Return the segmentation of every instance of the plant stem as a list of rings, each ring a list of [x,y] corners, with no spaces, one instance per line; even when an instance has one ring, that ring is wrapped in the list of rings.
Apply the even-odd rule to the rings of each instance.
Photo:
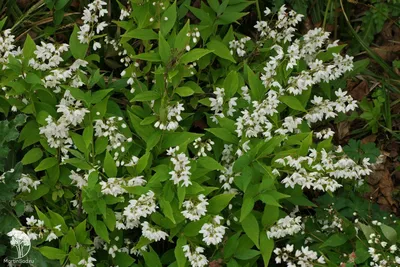
[[[258,20],[261,21],[261,12],[259,2],[259,0],[256,0],[256,7]]]
[[[331,4],[331,0],[328,0],[326,8],[324,15],[323,26],[322,24],[322,29],[325,30],[326,24],[328,13],[328,9],[330,8]]]

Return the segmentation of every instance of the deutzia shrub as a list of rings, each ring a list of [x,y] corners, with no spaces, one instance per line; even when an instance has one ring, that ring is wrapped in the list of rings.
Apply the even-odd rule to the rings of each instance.
[[[330,41],[328,33],[319,28],[300,34],[297,30],[303,16],[284,6],[275,12],[264,10],[265,18],[244,34],[235,30],[235,23],[248,13],[242,12],[252,1],[202,1],[200,8],[169,1],[128,1],[127,6],[111,1],[93,0],[83,10],[80,26],[75,25],[68,43],[57,43],[52,39],[26,37],[24,45],[17,42],[8,28],[0,33],[0,87],[0,112],[11,121],[1,122],[0,132],[1,160],[10,153],[9,142],[18,153],[12,160],[0,165],[0,220],[5,225],[0,228],[0,241],[27,233],[33,246],[27,257],[34,260],[34,266],[208,266],[272,266],[276,263],[291,266],[336,266],[349,262],[385,266],[399,262],[396,230],[387,224],[368,226],[365,221],[353,222],[354,218],[336,207],[321,207],[311,214],[308,209],[315,206],[314,199],[325,200],[345,188],[356,189],[362,187],[365,176],[370,174],[375,158],[352,159],[334,141],[333,121],[357,109],[357,104],[343,88],[347,77],[356,74],[353,58],[342,53],[343,45]],[[112,52],[115,67],[110,68],[104,58]],[[360,232],[368,233],[366,242],[348,242],[353,236],[366,241]],[[346,243],[345,257],[335,249]],[[0,254],[6,247],[1,245]]]

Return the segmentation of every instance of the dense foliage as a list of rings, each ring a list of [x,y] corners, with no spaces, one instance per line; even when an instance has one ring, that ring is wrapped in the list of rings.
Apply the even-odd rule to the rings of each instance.
[[[93,0],[84,8],[80,25],[75,25],[67,43],[41,38],[34,41],[28,34],[21,47],[10,29],[2,29],[0,41],[1,88],[0,109],[5,118],[0,123],[0,254],[12,259],[16,242],[27,234],[32,248],[26,256],[32,266],[179,266],[284,266],[398,266],[400,255],[396,245],[399,226],[394,218],[358,196],[367,189],[364,180],[383,160],[374,144],[353,140],[343,148],[332,140],[335,134],[331,125],[355,115],[359,104],[345,91],[346,79],[359,73],[366,65],[366,60],[357,61],[342,52],[345,46],[329,38],[329,33],[318,27],[300,35],[297,29],[304,16],[285,6],[272,10],[266,8],[254,27],[254,37],[244,28],[242,32],[234,24],[247,16],[244,10],[254,3],[242,0],[207,1],[196,7],[187,0],[181,3],[166,1],[132,1],[126,6],[119,3],[118,16],[110,22],[108,2]],[[50,9],[61,10],[66,1],[47,2]],[[100,57],[107,51],[112,51],[112,60]],[[114,71],[103,68],[112,64]],[[364,115],[368,104],[362,104]]]

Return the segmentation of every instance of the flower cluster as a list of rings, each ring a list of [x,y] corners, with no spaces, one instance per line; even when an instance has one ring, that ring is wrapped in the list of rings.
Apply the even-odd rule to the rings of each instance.
[[[181,114],[182,111],[184,111],[184,108],[182,103],[177,103],[176,105],[172,105],[167,107],[167,118],[166,122],[161,121],[157,121],[154,125],[158,129],[171,131],[175,130],[179,127],[179,123],[182,119]]]
[[[93,38],[95,34],[100,34],[105,28],[108,24],[102,20],[100,23],[100,19],[105,16],[108,12],[107,7],[106,9],[107,4],[105,1],[99,0],[94,0],[84,9],[82,18],[83,24],[80,28],[80,30],[78,33],[78,38],[81,43],[90,43],[91,39]],[[98,49],[100,44],[95,42],[94,46],[94,50]]]
[[[246,36],[237,41],[238,40],[233,40],[229,42],[230,53],[233,55],[235,50],[236,54],[240,57],[244,57],[246,55],[245,46],[247,42],[251,40],[251,38]]]
[[[302,222],[302,218],[299,216],[289,216],[289,215],[285,217],[278,220],[277,223],[268,230],[267,233],[268,238],[281,238],[287,236],[291,236],[303,230]]]
[[[382,241],[381,235],[373,233],[369,235],[368,244],[369,244],[368,253],[370,254],[371,258],[370,266],[374,267],[389,266],[398,266],[400,263],[400,256],[394,255],[398,250],[398,246],[394,244],[390,245],[387,241]]]
[[[142,228],[142,232],[143,236],[152,241],[156,241],[165,240],[168,236],[169,235],[165,232],[157,228],[152,226],[146,221],[141,224]]]
[[[218,215],[214,216],[211,223],[206,223],[204,224],[199,232],[203,235],[203,241],[208,245],[216,245],[222,242],[224,234],[225,234],[226,227],[221,225],[221,221],[224,218]]]
[[[327,152],[323,148],[321,152],[318,152],[314,149],[309,149],[309,155],[296,158],[289,156],[276,160],[276,162],[283,165],[294,169],[293,173],[284,178],[281,182],[287,187],[294,187],[295,185],[299,185],[303,188],[325,191],[329,191],[333,192],[342,186],[338,181],[338,179],[346,179],[361,180],[363,176],[369,175],[372,171],[370,168],[369,158],[364,158],[361,165],[358,164],[353,160],[344,155],[341,147],[339,146],[336,151],[331,151]]]
[[[19,47],[15,51],[16,46],[14,44],[15,36],[11,34],[11,29],[6,29],[8,30],[4,30],[0,36],[0,63],[3,64],[7,63],[9,55],[11,55],[15,56],[21,53],[21,51]]]
[[[90,113],[87,109],[82,107],[82,103],[78,100],[73,97],[68,90],[64,92],[64,96],[61,100],[58,106],[57,112],[62,113],[62,116],[56,121],[49,115],[46,119],[47,125],[43,126],[39,128],[40,134],[44,134],[50,147],[55,148],[60,148],[63,155],[62,160],[69,158],[68,153],[68,149],[72,146],[73,142],[69,135],[69,131],[71,126],[76,126],[80,124],[83,120],[86,113]]]
[[[124,142],[131,142],[133,138],[128,138],[120,132],[119,127],[128,128],[124,121],[122,117],[115,117],[113,116],[108,118],[104,121],[99,119],[95,121],[94,129],[96,137],[104,137],[108,138],[108,143],[107,150],[110,151],[114,149],[119,149],[123,152],[125,152]]]
[[[288,244],[283,248],[277,248],[274,250],[275,258],[275,262],[279,264],[285,263],[289,266],[296,267],[294,266],[308,267],[312,267],[318,265],[325,264],[325,260],[323,256],[318,256],[317,252],[312,250],[307,247],[302,246],[301,249],[294,250],[294,245]]]
[[[212,149],[213,144],[214,146],[214,142],[210,139],[207,140],[203,142],[201,138],[197,138],[194,142],[193,144],[194,148],[198,149],[197,156],[199,157],[203,156],[203,157],[207,156],[206,151],[206,150],[210,152]]]
[[[18,187],[17,192],[31,192],[31,189],[37,190],[37,186],[40,185],[41,182],[38,180],[33,180],[30,176],[25,174],[21,174],[21,177],[17,180],[18,184]]]
[[[129,205],[124,208],[123,214],[125,217],[125,225],[122,223],[119,224],[119,229],[129,229],[137,227],[140,223],[140,220],[142,217],[145,218],[155,212],[157,208],[156,200],[155,197],[154,192],[150,191],[145,194],[143,194],[137,199],[132,199],[129,201]],[[119,217],[121,216],[116,216]]]
[[[197,201],[188,200],[183,202],[183,207],[186,209],[181,212],[183,216],[191,221],[196,221],[206,214],[208,202],[206,198],[203,194],[199,194]]]
[[[185,254],[185,257],[189,260],[192,267],[201,267],[206,266],[208,265],[208,261],[207,258],[201,253],[204,253],[204,248],[202,247],[197,246],[193,251],[190,250],[190,246],[188,245],[184,245],[182,248]]]
[[[60,63],[64,61],[61,55],[64,52],[68,51],[70,45],[66,44],[62,44],[58,47],[51,43],[47,43],[41,42],[41,45],[37,45],[34,54],[36,55],[36,59],[32,58],[29,62],[29,65],[33,68],[38,70],[45,71],[59,67]]]
[[[167,154],[167,155],[172,157],[170,159],[173,164],[173,171],[169,172],[170,176],[171,174],[171,179],[174,183],[175,184],[179,184],[181,181],[183,186],[187,187],[193,183],[190,181],[191,171],[190,173],[191,166],[189,166],[190,162],[188,157],[183,153],[178,153],[179,149],[179,145],[178,147],[168,149]]]

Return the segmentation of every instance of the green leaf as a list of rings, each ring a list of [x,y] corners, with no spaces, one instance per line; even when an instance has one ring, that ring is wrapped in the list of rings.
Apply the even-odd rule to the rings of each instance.
[[[112,209],[107,208],[106,211],[106,216],[103,215],[103,220],[106,225],[110,231],[114,231],[116,223],[116,218],[115,214]]]
[[[233,194],[221,194],[215,196],[209,200],[209,204],[207,208],[208,212],[208,213],[213,214],[220,214],[220,213],[224,208],[228,206],[229,203],[235,195]]]
[[[161,19],[162,23],[161,22],[160,28],[161,32],[164,36],[170,32],[170,31],[174,26],[177,18],[176,1],[174,1],[174,3],[169,7],[167,9],[163,14]],[[167,20],[164,19],[167,18]]]
[[[46,257],[53,260],[57,259],[58,260],[63,260],[67,255],[64,251],[56,248],[47,246],[44,246],[39,248],[40,253]]]
[[[97,221],[94,228],[97,235],[98,235],[104,240],[108,243],[110,242],[109,235],[106,225],[102,222],[104,221]]]
[[[112,178],[117,176],[117,168],[115,162],[112,157],[107,151],[105,156],[104,163],[104,170],[108,177]]]
[[[247,73],[247,77],[250,88],[250,92],[252,99],[259,101],[264,98],[265,88],[258,76],[252,71],[250,67],[246,64],[245,67],[245,72]]]
[[[157,33],[150,29],[132,29],[134,30],[130,30],[121,36],[123,37],[121,38],[133,38],[143,40],[154,40],[158,39],[158,37]]]
[[[152,248],[150,248],[150,252],[144,251],[141,252],[143,256],[146,266],[151,267],[162,267],[162,265],[158,255]]]
[[[247,235],[253,242],[256,246],[258,248],[260,248],[259,243],[259,231],[260,233],[259,225],[255,216],[251,213],[247,215],[247,216],[242,222],[241,224],[244,230],[244,231]]]
[[[264,265],[265,267],[269,266],[269,262],[274,248],[274,244],[273,240],[269,239],[268,238],[264,231],[263,230],[260,234],[260,249],[264,263]]]
[[[321,244],[320,248],[329,247],[337,247],[342,245],[346,243],[348,239],[345,235],[341,234],[334,234],[331,236]]]
[[[137,166],[136,164],[136,169],[138,174],[141,174],[148,164],[149,158],[151,154],[150,152],[146,152],[138,161]]]
[[[204,168],[210,170],[224,170],[225,168],[219,163],[214,159],[210,157],[206,156],[208,157],[200,157],[197,161],[198,164]]]
[[[397,233],[395,229],[384,224],[381,224],[380,227],[384,236],[392,243],[396,243],[398,241],[398,237]]]
[[[371,226],[363,224],[359,222],[360,223],[358,223],[363,233],[367,240],[370,238],[370,235],[375,233],[374,229]]]
[[[41,149],[39,148],[33,148],[25,154],[25,155],[21,161],[24,165],[30,164],[35,162],[41,159],[43,155],[43,153]]]
[[[78,242],[82,244],[84,244],[85,241],[87,237],[88,232],[86,230],[86,219],[79,224],[79,225],[75,227],[75,234]]]
[[[77,242],[77,241],[74,230],[73,229],[69,229],[68,234],[67,232],[66,239],[67,243],[71,246],[76,246]]]
[[[208,43],[207,44],[207,48],[211,50],[212,50],[213,53],[219,57],[226,59],[234,63],[236,63],[235,59],[233,57],[230,52],[230,51],[226,45],[220,41],[216,40],[212,40]]]
[[[174,253],[178,267],[185,267],[187,261],[185,255],[182,248],[187,242],[185,237],[184,236],[180,236],[182,237],[179,237],[176,243],[175,250],[174,248]]]
[[[158,53],[152,53],[148,52],[150,53],[143,53],[136,55],[132,56],[132,58],[146,61],[153,62],[158,62],[162,61],[161,58]]]
[[[195,48],[188,52],[183,55],[180,59],[180,63],[184,64],[188,64],[187,63],[199,60],[200,58],[212,52],[211,50],[199,48]]]
[[[117,252],[114,260],[116,265],[116,266],[123,267],[127,267],[132,266],[132,265],[135,260],[135,259],[128,255],[127,253],[123,252]]]
[[[292,109],[300,111],[307,112],[307,111],[303,106],[299,100],[294,96],[282,96],[278,99]]]
[[[226,77],[224,81],[223,87],[225,90],[226,96],[224,96],[228,99],[234,96],[239,86],[239,82],[238,73],[235,71],[231,71]]]
[[[169,219],[175,224],[175,219],[173,215],[173,210],[171,206],[170,202],[169,202],[162,198],[159,199],[160,206],[165,216]]]
[[[72,33],[70,37],[69,43],[69,47],[72,54],[75,59],[84,59],[89,45],[80,43],[79,39],[78,38],[78,34],[79,28],[75,25]]]
[[[58,160],[56,158],[52,157],[51,158],[47,158],[41,161],[39,165],[35,168],[36,173],[37,172],[48,169],[58,164]]]
[[[179,87],[175,89],[175,94],[176,92],[179,96],[184,97],[190,96],[194,94],[193,88],[192,90],[190,87],[182,86],[184,87]]]
[[[34,57],[34,53],[36,49],[36,45],[29,34],[27,34],[26,37],[25,42],[23,48],[23,52],[24,60],[29,61],[29,59],[33,58]]]
[[[240,222],[243,222],[251,212],[253,209],[255,202],[254,198],[249,196],[245,195],[243,199],[243,202],[241,207]]]
[[[227,25],[235,22],[244,16],[245,16],[249,13],[233,12],[225,12],[221,15],[220,15],[217,21],[218,24],[221,25]]]
[[[68,231],[68,228],[63,217],[59,214],[52,211],[53,210],[48,209],[48,210],[53,227],[54,226],[61,225],[61,229],[64,233]]]
[[[132,102],[137,101],[141,102],[146,101],[156,100],[160,98],[161,96],[158,92],[152,91],[146,91],[138,94],[130,101]]]
[[[227,129],[223,128],[210,128],[205,130],[213,134],[217,137],[227,142],[231,143],[235,143],[235,145],[238,141],[238,138],[230,133]]]
[[[89,170],[94,168],[86,161],[86,160],[78,158],[72,158],[64,160],[64,163],[67,163],[77,168],[84,170]]]
[[[185,25],[180,31],[177,35],[175,39],[174,48],[178,50],[180,50],[184,49],[186,45],[190,42],[190,37],[187,36],[188,32],[189,34],[190,26],[190,20],[187,20],[186,24]]]
[[[159,54],[162,60],[165,64],[167,64],[171,56],[171,50],[170,46],[163,36],[162,35],[160,30],[159,35]]]

